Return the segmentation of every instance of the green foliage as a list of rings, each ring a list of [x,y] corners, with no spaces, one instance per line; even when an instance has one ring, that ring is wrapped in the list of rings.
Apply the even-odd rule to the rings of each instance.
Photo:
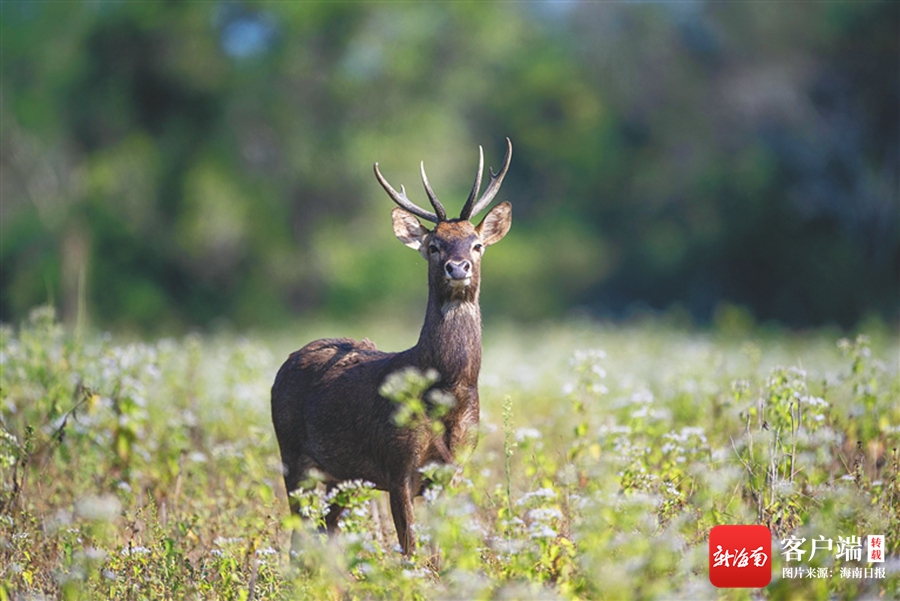
[[[433,427],[440,426],[433,421],[445,415],[455,401],[452,396],[441,394],[438,390],[427,391],[438,380],[439,376],[433,369],[423,373],[412,367],[400,371],[389,375],[381,385],[379,393],[397,404],[397,409],[394,415],[394,421],[398,426],[414,429],[430,423]]]
[[[255,2],[6,2],[0,22],[2,38],[3,209],[0,240],[0,320],[19,321],[38,303],[54,303],[67,324],[85,318],[102,327],[159,333],[184,332],[195,326],[279,327],[289,315],[405,314],[422,305],[424,274],[391,235],[388,201],[370,173],[376,159],[392,183],[412,189],[424,159],[434,188],[452,212],[461,206],[476,166],[476,145],[484,145],[487,165],[498,165],[506,135],[516,144],[512,167],[499,198],[513,201],[516,227],[485,259],[484,312],[537,321],[578,308],[623,315],[640,302],[659,310],[678,303],[694,317],[740,329],[754,320],[849,326],[871,315],[896,320],[900,242],[897,214],[898,70],[897,4],[892,2],[792,3],[776,8],[751,2],[678,5],[667,3]]]
[[[827,333],[789,336],[746,330],[737,338],[672,329],[656,321],[614,327],[572,322],[533,330],[487,331],[482,382],[482,441],[457,474],[455,466],[424,466],[423,473],[433,484],[416,504],[418,554],[407,559],[399,554],[386,497],[364,482],[345,482],[326,493],[323,486],[296,493],[304,518],[289,517],[266,399],[277,360],[260,341],[222,336],[140,343],[66,331],[48,309],[37,309],[20,328],[0,328],[0,597],[289,599],[296,598],[554,598],[581,599],[742,597],[738,592],[719,592],[708,582],[706,540],[711,526],[732,523],[766,523],[773,531],[774,581],[757,595],[767,598],[893,597],[900,593],[900,579],[890,570],[884,579],[839,578],[838,568],[859,564],[822,552],[808,565],[834,569],[831,579],[781,578],[780,539],[792,535],[809,539],[884,533],[891,562],[896,560],[900,533],[898,356],[895,332],[835,342]],[[385,384],[407,426],[429,427],[444,406],[425,395],[434,377],[405,371]],[[319,531],[328,505],[342,505],[341,534],[331,541]]]

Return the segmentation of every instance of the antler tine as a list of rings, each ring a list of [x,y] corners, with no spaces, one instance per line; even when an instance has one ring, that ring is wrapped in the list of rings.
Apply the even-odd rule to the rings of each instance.
[[[438,216],[415,205],[406,196],[404,187],[401,184],[401,192],[398,193],[386,180],[381,174],[378,168],[377,161],[374,165],[374,171],[377,179],[381,185],[391,198],[397,205],[418,217],[437,224],[440,220]]]
[[[431,187],[425,172],[424,163],[423,160],[420,164],[421,175],[425,190],[431,204],[435,210],[437,218],[441,221],[446,221],[446,213],[445,209],[436,196]]]
[[[469,196],[465,203],[460,215],[460,219],[469,219],[472,213],[472,209],[480,189],[483,171],[483,167],[484,159],[482,146],[479,145],[479,164],[474,184]]]
[[[491,202],[498,192],[505,176],[510,165],[512,152],[512,145],[510,140],[507,136],[507,149],[502,167],[499,173],[495,174],[491,168],[491,179],[484,193],[471,210],[467,219],[479,213]]]

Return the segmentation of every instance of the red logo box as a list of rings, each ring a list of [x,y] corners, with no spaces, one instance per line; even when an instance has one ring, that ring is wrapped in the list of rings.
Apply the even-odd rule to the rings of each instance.
[[[771,534],[768,528],[762,525],[720,525],[711,529],[709,540],[709,576],[711,584],[720,588],[762,588],[770,583],[772,575]]]

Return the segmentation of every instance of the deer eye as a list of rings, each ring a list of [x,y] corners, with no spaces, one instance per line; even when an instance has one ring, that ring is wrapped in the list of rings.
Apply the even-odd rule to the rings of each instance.
[[[439,252],[439,248],[435,244],[431,244],[428,248],[429,253],[434,254]]]
[[[479,253],[483,251],[483,246],[481,243],[477,243],[473,246],[473,250],[476,252],[480,252]]]

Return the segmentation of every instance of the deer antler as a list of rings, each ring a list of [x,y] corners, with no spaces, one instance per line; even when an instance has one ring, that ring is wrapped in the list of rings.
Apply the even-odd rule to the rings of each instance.
[[[424,160],[420,164],[421,177],[430,202],[435,210],[436,214],[440,221],[446,221],[446,212],[443,206],[437,198],[431,187],[426,175],[424,167]]]
[[[490,181],[483,195],[476,201],[481,184],[484,164],[483,148],[479,145],[479,164],[478,169],[473,187],[460,215],[460,219],[468,220],[483,210],[494,198],[498,192],[510,165],[512,152],[511,140],[507,138],[507,149],[501,169],[497,174],[490,170],[491,176]],[[446,210],[436,196],[429,183],[424,167],[424,162],[420,162],[420,170],[424,188],[435,213],[423,209],[412,203],[405,194],[405,189],[401,184],[401,189],[398,193],[380,173],[377,161],[374,165],[375,175],[381,185],[396,204],[416,216],[431,222],[436,223],[447,220]]]
[[[446,219],[446,215],[443,207],[434,195],[426,179],[423,179],[432,204],[439,214],[432,213],[421,208],[411,202],[406,195],[404,187],[401,184],[401,191],[397,192],[387,181],[381,174],[378,168],[377,161],[374,165],[374,171],[377,179],[381,185],[396,204],[416,216],[434,223],[438,223]],[[424,166],[422,172],[424,178]]]
[[[504,161],[499,173],[495,174],[491,168],[491,179],[483,195],[475,203],[474,200],[480,187],[481,179],[483,168],[483,150],[479,147],[480,156],[479,163],[479,167],[473,189],[460,214],[460,219],[469,219],[480,212],[491,202],[498,192],[504,178],[510,165],[512,152],[512,145],[510,139],[507,137],[507,151],[505,155]]]
[[[471,213],[471,209],[480,189],[483,171],[483,167],[484,159],[482,146],[479,145],[479,164],[474,184],[469,196],[465,203],[464,208],[461,214],[461,218],[468,219],[467,212]]]

